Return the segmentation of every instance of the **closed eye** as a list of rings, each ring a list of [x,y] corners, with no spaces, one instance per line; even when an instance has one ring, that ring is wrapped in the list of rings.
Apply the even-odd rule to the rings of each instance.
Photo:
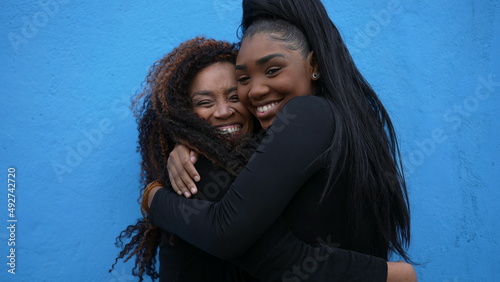
[[[207,100],[202,100],[198,101],[195,101],[194,104],[195,107],[211,107],[214,103],[213,101]]]
[[[232,94],[228,99],[228,101],[235,103],[239,102],[240,101],[238,95],[236,94]]]

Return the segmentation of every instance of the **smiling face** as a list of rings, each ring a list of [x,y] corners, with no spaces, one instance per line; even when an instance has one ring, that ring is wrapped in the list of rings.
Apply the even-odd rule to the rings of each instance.
[[[312,75],[317,69],[312,63],[312,52],[306,57],[298,50],[292,50],[283,42],[270,39],[268,34],[263,31],[252,36],[247,37],[243,40],[237,57],[236,68],[236,78],[238,82],[238,95],[240,100],[257,118],[265,130],[269,127],[278,113],[287,101],[294,97],[313,94]]]
[[[253,119],[250,113],[239,100],[236,88],[236,82],[234,70],[234,65],[227,63],[215,63],[204,68],[198,72],[190,86],[189,93],[192,103],[194,112],[201,118],[207,121],[223,133],[231,134],[234,136],[239,136],[245,134],[249,134],[253,128]]]

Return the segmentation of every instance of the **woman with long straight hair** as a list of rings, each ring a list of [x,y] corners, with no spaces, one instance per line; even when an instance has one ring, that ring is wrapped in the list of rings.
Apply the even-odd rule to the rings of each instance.
[[[264,280],[291,279],[299,278],[320,281],[337,278],[345,280],[385,280],[386,276],[370,277],[346,272],[345,260],[350,256],[338,250],[329,256],[316,259],[314,267],[306,263],[310,250],[285,248],[281,245],[269,245],[282,239],[267,235],[266,230],[283,221],[303,243],[330,251],[317,241],[326,237],[337,247],[371,255],[387,260],[391,251],[409,260],[406,250],[410,239],[410,221],[408,200],[396,137],[389,116],[375,93],[357,69],[338,31],[329,18],[321,2],[316,0],[275,1],[247,0],[243,2],[242,40],[236,64],[239,98],[256,117],[267,132],[252,158],[238,176],[225,196],[218,203],[181,198],[168,189],[153,189],[149,195],[151,205],[150,218],[153,223],[216,256],[237,261],[252,274]],[[309,267],[308,275],[285,270],[292,265]],[[261,251],[267,243],[268,253]],[[415,279],[411,265],[410,278]],[[205,152],[193,146],[200,154]]]

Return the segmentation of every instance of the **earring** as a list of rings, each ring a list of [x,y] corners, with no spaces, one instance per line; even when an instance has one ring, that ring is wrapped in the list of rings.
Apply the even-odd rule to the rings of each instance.
[[[316,80],[319,78],[319,74],[315,73],[313,73],[312,76],[313,79]]]

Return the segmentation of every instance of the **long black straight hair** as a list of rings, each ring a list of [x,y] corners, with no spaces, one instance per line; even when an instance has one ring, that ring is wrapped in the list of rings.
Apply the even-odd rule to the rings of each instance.
[[[348,225],[348,237],[353,250],[369,253],[387,259],[390,251],[397,253],[407,261],[411,261],[406,251],[410,241],[410,218],[409,203],[398,144],[394,128],[387,112],[374,91],[357,68],[338,30],[329,17],[321,1],[317,0],[243,0],[243,14],[241,27],[243,39],[261,31],[272,35],[273,39],[277,39],[306,50],[301,50],[305,55],[312,50],[321,78],[314,82],[315,95],[326,98],[334,109],[336,127],[332,142],[332,164],[330,174],[330,181],[323,193],[323,200],[332,189],[341,173],[346,176],[349,188],[347,201]],[[365,234],[360,234],[360,224],[370,222],[374,234],[370,234],[372,239],[369,251],[365,247],[367,242],[361,243]]]

